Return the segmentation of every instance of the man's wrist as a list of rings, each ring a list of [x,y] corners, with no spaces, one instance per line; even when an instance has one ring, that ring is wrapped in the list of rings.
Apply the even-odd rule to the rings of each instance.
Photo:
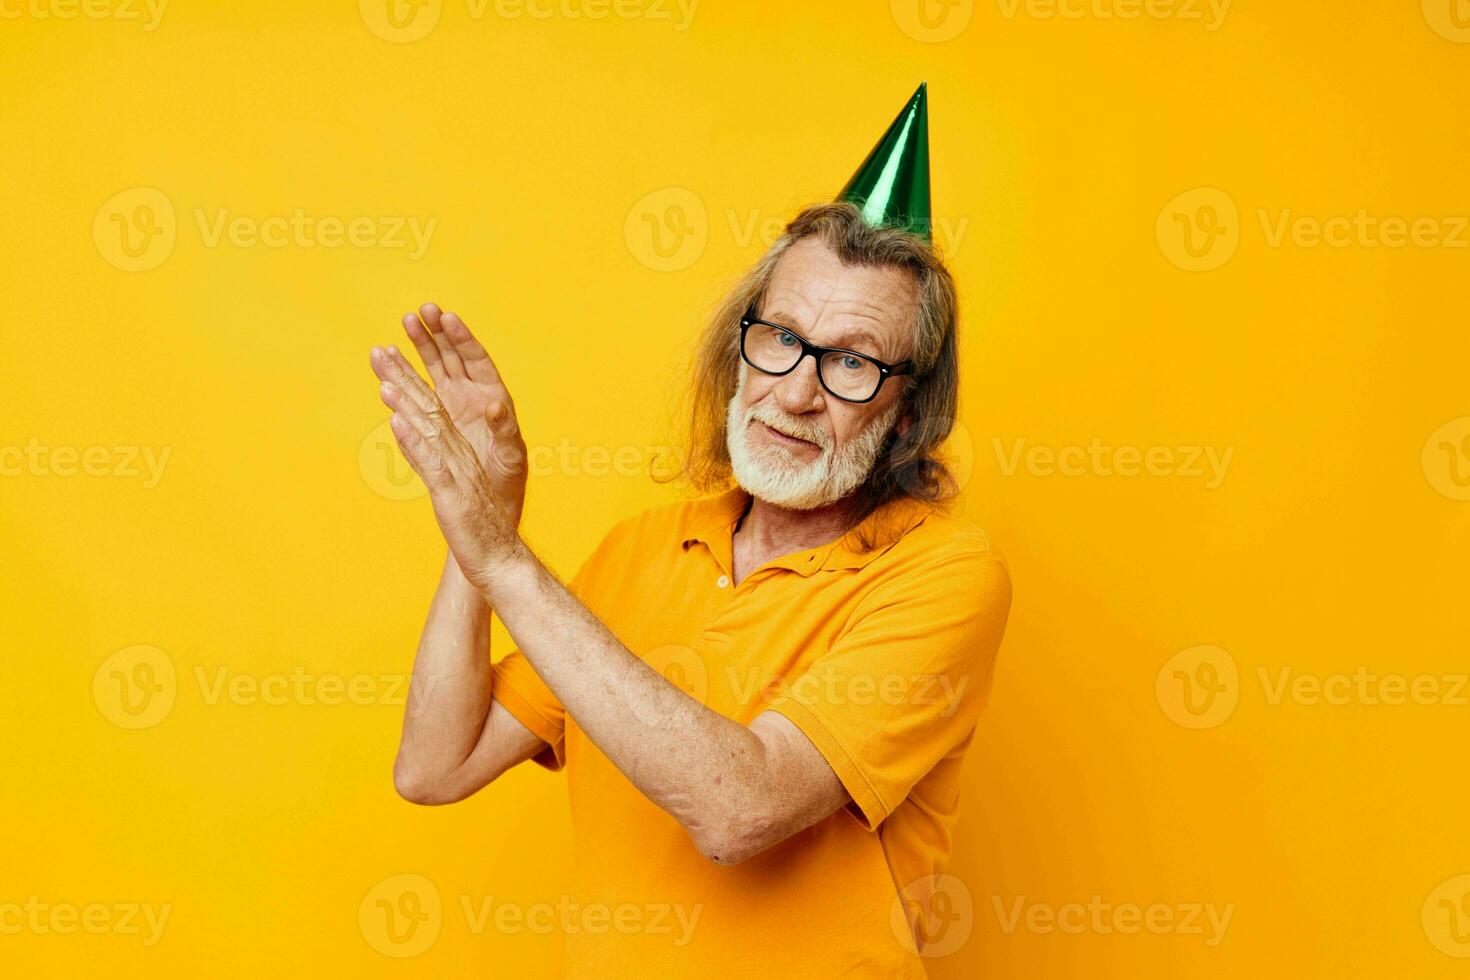
[[[479,591],[482,597],[493,605],[497,605],[504,597],[524,590],[529,587],[541,569],[541,564],[524,540],[516,535],[511,545],[505,549],[501,555],[486,565]]]

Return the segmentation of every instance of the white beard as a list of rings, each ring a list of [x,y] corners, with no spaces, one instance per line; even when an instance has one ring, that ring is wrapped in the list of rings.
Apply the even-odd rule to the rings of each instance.
[[[789,415],[764,400],[743,409],[746,369],[742,364],[736,392],[730,401],[727,414],[727,447],[736,482],[755,498],[772,505],[793,510],[808,510],[830,505],[848,496],[868,477],[897,416],[902,400],[897,400],[854,439],[833,450],[829,433],[804,419]],[[785,434],[813,442],[821,448],[821,456],[812,463],[801,462],[785,447],[773,444],[754,447],[750,444],[750,424],[758,420]]]

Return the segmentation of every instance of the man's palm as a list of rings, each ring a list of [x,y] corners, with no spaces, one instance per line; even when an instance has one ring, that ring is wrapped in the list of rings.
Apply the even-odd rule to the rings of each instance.
[[[418,351],[437,394],[458,429],[475,450],[487,474],[496,500],[514,527],[518,523],[523,507],[527,470],[527,453],[508,390],[487,351],[455,313],[442,312],[431,302],[402,318],[405,332]]]

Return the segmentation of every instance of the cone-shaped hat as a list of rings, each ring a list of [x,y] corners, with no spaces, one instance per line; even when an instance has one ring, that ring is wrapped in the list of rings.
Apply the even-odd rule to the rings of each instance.
[[[892,227],[931,240],[931,219],[927,103],[927,84],[923,82],[838,195],[838,201],[849,201],[859,206],[868,222],[879,227]]]

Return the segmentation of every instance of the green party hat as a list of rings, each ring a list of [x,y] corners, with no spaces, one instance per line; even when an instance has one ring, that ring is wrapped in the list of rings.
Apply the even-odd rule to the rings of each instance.
[[[852,202],[861,208],[868,223],[878,227],[892,227],[931,241],[931,209],[928,140],[927,83],[922,83],[838,195],[838,200]]]

